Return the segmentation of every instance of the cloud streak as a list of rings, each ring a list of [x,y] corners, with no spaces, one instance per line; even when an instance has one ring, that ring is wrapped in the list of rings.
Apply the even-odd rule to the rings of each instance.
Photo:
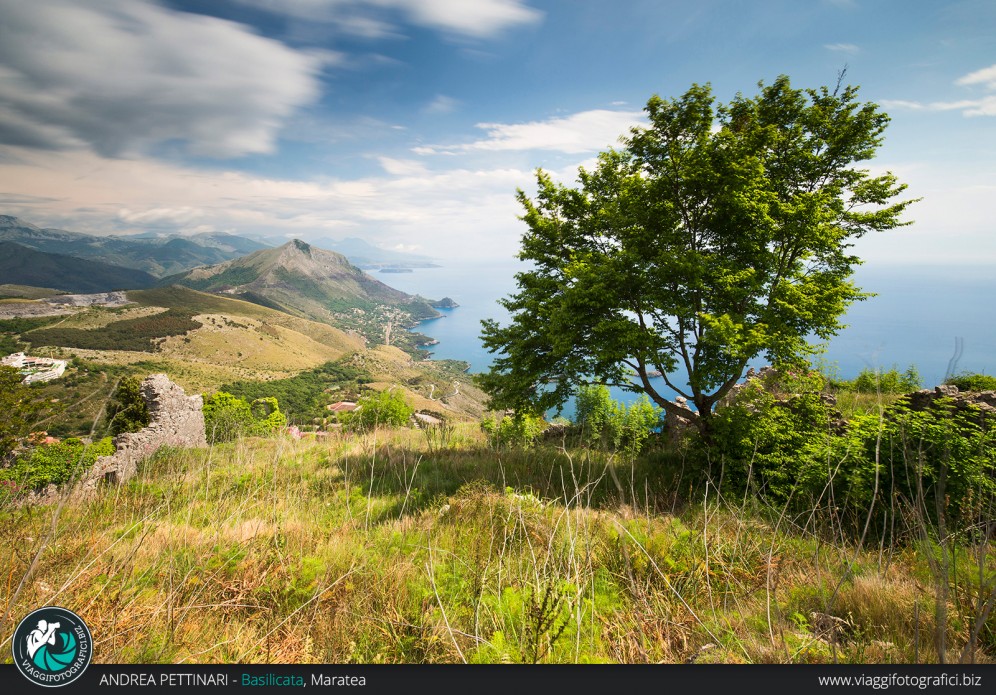
[[[47,149],[90,148],[105,156],[135,156],[162,143],[179,142],[195,155],[221,157],[273,152],[279,127],[296,109],[315,100],[319,92],[318,71],[339,58],[335,55],[300,52],[254,33],[242,25],[210,17],[174,11],[149,0],[49,0],[43,3],[0,0],[0,143]]]
[[[429,254],[444,258],[507,256],[514,252],[521,230],[514,193],[517,187],[530,188],[533,178],[532,172],[514,168],[456,168],[432,172],[416,161],[380,158],[385,174],[352,179],[330,177],[302,180],[261,176],[232,170],[213,171],[146,159],[107,159],[87,150],[55,151],[20,149],[14,152],[16,163],[0,164],[1,198],[7,202],[3,211],[37,224],[96,234],[136,232],[151,229],[186,234],[209,230],[277,237],[359,236],[386,246],[417,243]],[[43,197],[54,189],[65,193],[59,200]]]
[[[996,94],[992,94],[973,99],[966,99],[951,101],[922,102],[910,100],[883,100],[881,104],[887,108],[896,108],[923,111],[960,111],[965,117],[996,116]],[[965,75],[955,80],[954,85],[966,87],[980,86],[989,91],[996,91],[996,64]]]
[[[628,133],[631,128],[644,122],[642,112],[595,109],[574,114],[569,116],[518,124],[488,123],[477,123],[476,128],[486,131],[488,137],[469,143],[450,145],[438,145],[418,147],[412,150],[417,154],[423,155],[507,151],[547,150],[571,154],[581,154],[600,150],[619,143],[619,139]]]
[[[851,55],[855,55],[861,52],[861,49],[857,45],[848,43],[833,43],[831,44],[825,44],[824,48],[831,51],[843,53]]]
[[[322,22],[333,26],[344,33],[367,38],[381,38],[398,35],[402,32],[397,22],[404,21],[447,34],[478,39],[487,39],[512,28],[538,23],[544,15],[521,0],[237,0],[242,4],[301,20]]]

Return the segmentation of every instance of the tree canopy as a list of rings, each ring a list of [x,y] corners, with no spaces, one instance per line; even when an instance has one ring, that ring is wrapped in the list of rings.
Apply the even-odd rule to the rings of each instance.
[[[561,185],[539,169],[536,200],[518,191],[527,227],[519,256],[532,267],[517,275],[518,292],[501,301],[511,314],[510,326],[484,321],[482,341],[497,359],[480,381],[496,407],[539,411],[562,405],[582,383],[602,383],[644,393],[671,415],[686,417],[705,431],[714,405],[742,378],[749,361],[763,354],[775,364],[796,361],[815,351],[809,338],[829,339],[841,328],[840,317],[852,302],[868,297],[850,279],[860,259],[851,252],[854,240],[872,231],[885,231],[908,223],[899,219],[912,200],[894,201],[905,188],[890,172],[875,176],[856,164],[873,158],[889,119],[876,104],[858,102],[856,86],[797,90],[784,75],[752,97],[739,94],[727,104],[718,103],[709,86],[694,85],[679,99],[650,98],[645,109],[650,125],[633,129],[620,148],[602,153],[592,171],[580,170],[578,188]],[[668,399],[652,380],[658,371],[669,388],[695,405],[693,409]]]

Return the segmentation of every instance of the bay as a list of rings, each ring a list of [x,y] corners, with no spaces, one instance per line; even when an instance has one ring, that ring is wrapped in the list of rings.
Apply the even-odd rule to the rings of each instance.
[[[928,387],[942,382],[954,356],[957,339],[964,348],[952,370],[996,374],[996,274],[990,266],[931,266],[863,265],[856,270],[855,281],[860,288],[878,295],[852,305],[842,321],[848,326],[829,342],[821,359],[842,378],[852,379],[863,369],[903,369],[914,364]],[[496,301],[516,291],[514,273],[527,267],[520,262],[503,260],[484,263],[469,263],[378,277],[398,289],[433,299],[449,296],[460,305],[455,309],[441,310],[443,318],[424,322],[416,329],[440,342],[431,348],[433,359],[456,359],[468,362],[472,373],[486,370],[493,357],[480,344],[481,319],[490,318],[506,323],[509,315]],[[635,396],[614,389],[614,397],[630,402]],[[764,365],[763,358],[753,366]]]

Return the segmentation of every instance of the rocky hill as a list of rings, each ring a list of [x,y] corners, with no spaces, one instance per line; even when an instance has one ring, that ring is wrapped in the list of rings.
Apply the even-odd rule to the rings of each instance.
[[[439,316],[429,300],[399,291],[372,277],[353,265],[341,254],[316,247],[298,239],[276,248],[263,250],[220,264],[195,269],[163,280],[162,285],[177,284],[198,290],[235,297],[307,318],[361,333],[374,343],[392,344],[407,349],[414,346],[413,334],[400,329],[415,325],[418,321]]]

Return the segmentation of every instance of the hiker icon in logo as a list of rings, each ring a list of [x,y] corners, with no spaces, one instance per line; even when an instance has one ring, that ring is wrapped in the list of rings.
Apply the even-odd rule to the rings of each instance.
[[[32,612],[19,624],[12,641],[14,663],[24,676],[37,684],[50,687],[68,684],[80,676],[89,664],[92,654],[92,639],[88,628],[76,614],[63,608],[47,607]]]

